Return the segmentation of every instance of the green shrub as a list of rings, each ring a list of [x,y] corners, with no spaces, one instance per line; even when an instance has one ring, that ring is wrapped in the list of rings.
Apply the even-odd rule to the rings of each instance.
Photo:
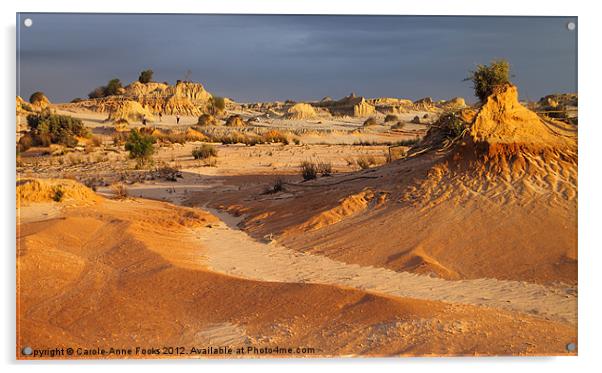
[[[119,95],[122,88],[123,88],[120,79],[116,78],[110,80],[106,86],[101,86],[96,88],[87,95],[91,99],[103,98],[108,96]]]
[[[149,69],[141,72],[138,79],[139,82],[144,84],[148,83],[152,81],[153,74],[154,74],[153,70]]]
[[[368,126],[377,125],[377,122],[375,118],[373,117],[369,117],[368,120],[367,118],[363,124],[364,126]]]
[[[47,111],[37,114],[28,115],[27,120],[30,131],[35,143],[46,146],[50,145],[51,143],[60,144],[70,147],[77,145],[77,141],[76,136],[84,137],[88,136],[88,131],[85,127],[80,119],[69,117],[71,116],[52,114]]]
[[[103,86],[101,86],[96,88],[89,93],[88,92],[88,97],[91,99],[95,99],[105,97],[105,87]]]
[[[139,165],[147,163],[151,158],[154,153],[154,149],[153,145],[155,142],[155,138],[149,135],[141,133],[135,129],[130,132],[128,139],[125,144],[125,150],[130,152],[129,157],[137,160]]]
[[[60,202],[62,199],[64,195],[64,192],[61,186],[55,186],[53,189],[53,195],[52,197],[53,201],[58,202]]]
[[[121,89],[122,89],[122,84],[119,79],[115,78],[115,79],[110,80],[105,88],[104,93],[105,96],[110,96],[117,95],[119,94]]]
[[[192,156],[196,159],[206,159],[212,157],[216,157],[218,153],[216,148],[214,146],[207,144],[203,144],[202,146],[195,148],[192,152]]]
[[[45,96],[43,92],[37,91],[38,92],[34,92],[30,97],[29,102],[33,104],[37,102],[42,101],[45,99]]]
[[[316,164],[312,162],[307,161],[303,161],[300,166],[302,175],[304,180],[309,180],[316,179],[317,177],[318,172],[318,168]]]
[[[385,117],[384,121],[385,123],[389,122],[398,121],[398,119],[397,115],[389,114]]]
[[[438,126],[448,131],[446,136],[454,138],[462,135],[467,128],[467,123],[464,122],[457,113],[453,112],[449,112],[441,115],[437,122]]]
[[[406,123],[401,121],[399,121],[391,127],[391,129],[396,130],[402,130],[406,125]]]
[[[508,61],[501,59],[497,60],[493,60],[489,65],[478,65],[475,70],[470,72],[469,76],[464,80],[468,81],[472,81],[475,94],[475,96],[479,98],[482,103],[493,93],[495,88],[504,84],[510,83],[510,65]]]

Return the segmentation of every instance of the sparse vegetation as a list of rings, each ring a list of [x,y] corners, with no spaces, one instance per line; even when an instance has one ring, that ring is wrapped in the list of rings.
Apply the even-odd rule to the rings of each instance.
[[[483,103],[494,91],[497,87],[505,84],[510,83],[510,65],[508,61],[503,59],[494,60],[488,65],[477,65],[477,68],[469,74],[465,81],[472,81],[475,95]]]
[[[32,105],[33,104],[44,101],[46,98],[43,92],[39,91],[35,92],[30,96],[29,101]]]
[[[327,162],[319,161],[317,165],[317,171],[320,175],[325,176],[330,176],[332,173],[332,166],[331,162]]]
[[[402,130],[406,125],[406,123],[401,121],[399,121],[391,127],[391,129],[396,130]]]
[[[115,78],[110,80],[106,86],[101,86],[96,88],[89,93],[88,96],[90,99],[94,99],[106,97],[120,94],[123,88],[120,79]]]
[[[65,115],[51,114],[48,110],[38,114],[32,114],[27,117],[28,126],[29,126],[33,144],[47,146],[51,144],[60,144],[71,147],[76,146],[78,142],[76,137],[85,137],[89,134],[82,121],[78,119]]]
[[[212,145],[208,144],[204,144],[201,146],[196,148],[192,151],[192,155],[194,159],[206,159],[212,157],[217,157],[218,152],[216,148]]]
[[[53,193],[52,197],[53,201],[58,202],[60,202],[62,199],[64,195],[64,191],[60,185],[57,185],[53,187]]]
[[[149,69],[141,72],[138,79],[139,82],[145,84],[151,82],[154,74],[153,70]]]
[[[266,188],[265,192],[264,190],[264,194],[272,194],[284,191],[284,181],[281,177],[277,177],[272,186],[266,187]]]
[[[129,152],[129,157],[136,160],[139,166],[147,163],[151,160],[154,153],[154,148],[155,138],[147,134],[141,133],[137,130],[132,130],[125,144],[125,150]]]
[[[356,161],[356,164],[362,169],[367,169],[374,165],[376,165],[376,160],[374,156],[370,155],[368,156],[363,156],[359,157]]]
[[[387,114],[384,120],[385,123],[391,122],[398,121],[398,116],[393,114]]]
[[[454,138],[462,135],[466,129],[467,125],[460,117],[457,113],[453,112],[449,112],[444,114],[440,117],[437,124],[447,130],[448,136]]]
[[[282,133],[280,131],[274,130],[270,130],[263,135],[263,141],[267,143],[281,143],[286,145],[289,144],[288,138]]]
[[[303,161],[300,166],[302,175],[304,180],[309,180],[316,179],[318,174],[318,168],[316,164],[312,162],[308,161]]]
[[[374,117],[370,117],[366,119],[363,124],[365,126],[371,126],[376,125],[378,124],[375,118]]]
[[[218,123],[216,119],[213,115],[205,113],[200,116],[199,116],[197,124],[201,126],[204,126],[217,125]]]
[[[122,183],[116,183],[111,186],[111,191],[113,192],[115,200],[116,199],[124,199],[128,197],[128,192],[126,186]]]

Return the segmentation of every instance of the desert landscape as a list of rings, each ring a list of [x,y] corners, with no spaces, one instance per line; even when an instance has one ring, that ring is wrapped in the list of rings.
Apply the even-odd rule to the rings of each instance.
[[[456,97],[445,100],[360,96],[353,93],[338,99],[242,103],[212,94],[202,83],[182,80],[172,84],[156,82],[150,69],[129,85],[114,80],[69,103],[53,103],[40,91],[27,100],[17,96],[17,358],[131,358],[546,355],[577,355],[577,93],[552,94],[530,102],[519,100],[519,88],[506,79],[484,87],[477,101]],[[494,62],[471,73],[478,96],[478,78],[502,62]],[[24,357],[23,346],[31,346],[34,354]]]

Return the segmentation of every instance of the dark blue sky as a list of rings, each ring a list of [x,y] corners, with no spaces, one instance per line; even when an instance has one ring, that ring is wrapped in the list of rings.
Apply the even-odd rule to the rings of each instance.
[[[116,77],[126,84],[136,79],[141,70],[150,68],[155,71],[154,80],[173,82],[185,78],[187,71],[192,71],[191,80],[202,82],[210,92],[242,102],[292,99],[311,100],[328,96],[339,98],[352,92],[369,97],[384,96],[416,99],[428,95],[440,100],[460,95],[474,102],[470,83],[461,81],[476,64],[486,63],[495,58],[506,58],[511,62],[514,82],[518,85],[522,98],[533,100],[552,92],[577,92],[577,32],[567,30],[566,24],[576,18],[518,17],[422,17],[400,16],[271,16],[223,15],[28,14],[18,16],[18,79],[17,93],[27,99],[33,91],[41,90],[54,102],[65,102],[77,97],[85,97],[90,90]],[[29,28],[23,27],[23,19],[30,17],[34,25]]]

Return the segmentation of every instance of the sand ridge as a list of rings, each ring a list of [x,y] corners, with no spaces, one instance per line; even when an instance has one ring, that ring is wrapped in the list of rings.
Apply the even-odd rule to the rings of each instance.
[[[203,230],[199,240],[204,250],[205,259],[210,268],[215,271],[253,280],[287,282],[297,283],[302,282],[325,284],[354,288],[380,294],[405,298],[422,299],[506,309],[537,315],[556,320],[575,323],[577,307],[576,287],[555,288],[515,281],[505,281],[493,279],[484,279],[450,281],[432,277],[404,272],[396,272],[383,268],[350,264],[315,255],[297,252],[276,243],[262,243],[249,238],[245,233],[222,224],[210,230]],[[211,210],[214,215],[223,216],[219,211]]]

